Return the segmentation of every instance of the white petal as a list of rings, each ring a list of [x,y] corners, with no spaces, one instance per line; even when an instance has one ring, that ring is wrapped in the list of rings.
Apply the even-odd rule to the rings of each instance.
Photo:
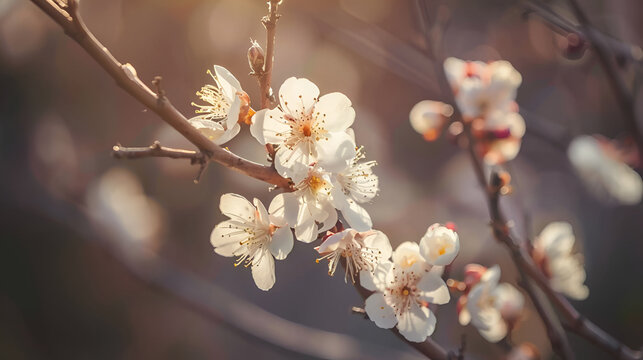
[[[360,285],[364,288],[368,290],[375,291],[383,291],[386,287],[386,280],[390,272],[392,272],[393,263],[389,261],[384,261],[376,266],[373,273],[365,270],[360,271]]]
[[[468,311],[465,306],[464,309],[463,307],[458,315],[459,316],[458,318],[460,325],[465,326],[469,324],[471,320],[471,317],[469,311]]]
[[[317,229],[318,229],[317,225],[312,218],[306,218],[295,226],[295,235],[297,240],[301,241],[305,243],[310,243],[316,240],[318,233]]]
[[[221,86],[222,86],[223,90],[227,96],[231,97],[236,94],[237,91],[242,91],[242,88],[239,82],[236,78],[232,73],[222,66],[214,65],[215,74],[219,80]]]
[[[232,127],[227,130],[218,138],[214,140],[215,144],[219,145],[223,145],[225,143],[229,141],[233,138],[239,133],[241,128],[239,124],[235,123]]]
[[[353,105],[346,95],[338,92],[323,95],[315,106],[313,116],[317,117],[318,121],[324,120],[323,127],[330,132],[335,132],[344,131],[350,127],[353,123],[355,118],[355,112],[351,105]]]
[[[400,244],[395,250],[392,255],[393,263],[394,263],[403,267],[407,267],[411,266],[416,262],[422,260],[419,251],[419,247],[417,243],[408,241]]]
[[[546,253],[548,257],[553,258],[570,254],[575,241],[572,226],[566,222],[551,222],[541,232],[535,242],[535,246]]]
[[[315,146],[320,165],[327,171],[336,173],[340,172],[346,168],[351,160],[355,157],[356,153],[355,144],[350,135],[345,132],[337,132],[333,133],[329,133],[326,135],[328,139],[321,139],[315,143]]]
[[[349,205],[341,210],[343,216],[351,227],[358,231],[363,232],[370,230],[372,227],[372,221],[370,216],[367,211],[353,200],[347,200]]]
[[[266,291],[270,290],[273,286],[276,280],[275,273],[274,260],[271,254],[267,251],[263,251],[261,256],[253,258],[252,271],[252,275],[256,285],[260,290]]]
[[[450,116],[454,109],[449,105],[440,102],[428,100],[423,100],[414,105],[409,114],[410,123],[414,130],[422,135],[440,131],[445,122],[446,116]]]
[[[199,116],[189,119],[188,121],[191,125],[197,129],[202,134],[210,140],[215,141],[221,137],[225,132],[224,127],[217,122],[205,119]]]
[[[316,250],[321,254],[326,254],[334,251],[341,247],[341,248],[345,248],[345,243],[350,240],[355,232],[351,228],[343,231],[336,233],[326,238]]]
[[[451,263],[457,255],[460,247],[458,234],[452,230],[438,224],[433,224],[428,228],[426,233],[422,238],[419,246],[420,252],[429,264],[440,266],[445,266]]]
[[[435,329],[436,321],[435,315],[430,312],[427,308],[418,306],[416,303],[412,303],[409,309],[401,314],[398,318],[398,322],[397,327],[400,333],[408,340],[414,342],[424,342],[428,336],[432,334]]]
[[[227,115],[226,122],[227,128],[230,129],[236,124],[238,124],[240,110],[241,104],[241,100],[239,96],[235,95],[234,96],[231,100],[231,103],[230,108]]]
[[[290,228],[286,227],[282,227],[277,229],[272,236],[272,239],[268,247],[271,253],[277,260],[281,260],[285,259],[292,249],[294,244],[292,232]]]
[[[284,113],[278,109],[266,110],[263,114],[263,120],[262,125],[263,138],[265,143],[280,144],[290,135],[290,122],[284,118]],[[261,119],[256,119],[259,124]]]
[[[248,234],[242,230],[245,227],[237,221],[228,220],[220,223],[213,229],[210,239],[216,253],[226,257],[238,256],[246,251],[245,246],[239,244],[240,242],[246,240],[248,238]]]
[[[501,318],[500,314],[497,310],[493,309],[486,309],[480,314],[480,317],[485,319],[485,326],[477,326],[480,333],[487,341],[494,343],[498,342],[506,336],[508,331],[506,322]],[[472,318],[472,322],[476,319]],[[475,321],[474,324],[475,327]]]
[[[299,207],[296,195],[292,193],[283,193],[275,196],[269,206],[270,219],[274,225],[282,227],[288,225],[288,224],[292,226],[296,224]]]
[[[369,233],[364,239],[365,246],[371,248],[375,248],[380,251],[381,261],[387,261],[391,256],[392,252],[392,248],[389,240],[387,236],[383,232],[375,230]]]
[[[268,110],[269,109],[263,109],[258,111],[252,116],[251,121],[250,130],[251,134],[260,144],[265,145],[266,143],[263,132],[265,116]]]
[[[256,208],[257,212],[257,219],[258,223],[266,227],[266,228],[270,226],[270,220],[268,212],[261,201],[255,198],[254,200],[253,198],[253,203]]]
[[[298,116],[302,114],[309,114],[319,96],[319,90],[317,86],[307,79],[291,77],[282,84],[279,90],[279,99],[282,109],[286,112],[294,116]]]
[[[438,276],[434,274],[430,273],[425,273],[418,283],[417,287],[420,292],[421,299],[430,303],[439,305],[448,303],[450,299],[450,296],[448,288],[444,281]]]
[[[301,142],[291,149],[285,146],[281,146],[277,151],[275,155],[275,167],[278,173],[283,176],[292,178],[296,184],[307,177],[309,166],[316,161],[315,153],[310,151],[310,144],[303,142]]]
[[[386,303],[386,301],[382,293],[376,292],[367,298],[365,304],[365,310],[370,319],[380,328],[388,329],[393,327],[397,322],[394,309]]]
[[[232,193],[228,193],[221,196],[220,203],[220,209],[223,214],[234,220],[237,220],[241,222],[254,222],[255,216],[255,207],[246,199],[240,195]]]
[[[492,266],[492,267],[487,269],[482,276],[480,280],[480,281],[490,288],[494,288],[498,283],[501,274],[501,270],[499,266],[497,265]]]
[[[321,224],[321,225],[318,231],[320,233],[327,231],[333,228],[337,223],[338,219],[338,215],[336,209],[331,206],[327,206],[326,209],[328,216]]]

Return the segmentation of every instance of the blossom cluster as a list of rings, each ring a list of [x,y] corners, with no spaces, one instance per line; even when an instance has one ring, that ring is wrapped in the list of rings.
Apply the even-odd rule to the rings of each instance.
[[[518,112],[518,107],[515,101],[517,90],[523,80],[520,74],[508,61],[496,61],[488,63],[477,61],[466,61],[451,57],[444,61],[444,71],[455,98],[455,102],[463,120],[471,126],[472,134],[476,140],[476,149],[485,162],[490,165],[500,164],[513,159],[518,154],[525,131],[525,121]],[[410,120],[414,129],[430,141],[436,139],[454,111],[450,105],[434,101],[425,100],[416,104],[410,112]]]

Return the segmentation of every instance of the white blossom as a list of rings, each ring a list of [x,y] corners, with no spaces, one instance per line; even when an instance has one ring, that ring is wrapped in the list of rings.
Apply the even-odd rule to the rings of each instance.
[[[270,206],[270,212],[285,218],[288,223],[294,228],[296,238],[302,242],[309,243],[315,240],[318,234],[332,228],[337,222],[337,212],[331,201],[331,194],[332,188],[331,175],[320,166],[316,164],[308,167],[304,176],[300,171],[296,174],[303,176],[293,178],[296,191],[288,193],[283,193],[276,196]]]
[[[378,185],[379,183],[377,175],[373,173],[372,169],[377,163],[373,161],[359,162],[366,157],[361,146],[357,151],[355,158],[350,162],[346,168],[335,174],[332,178],[332,202],[336,209],[342,212],[343,217],[347,221],[349,226],[359,231],[366,231],[372,228],[372,221],[369,214],[360,204],[371,201],[377,194],[379,189]]]
[[[514,159],[517,155],[520,149],[522,140],[526,130],[525,122],[521,115],[517,112],[507,112],[497,111],[490,114],[484,121],[474,120],[474,135],[477,139],[477,150],[482,155],[484,162],[490,165],[500,164]]]
[[[211,76],[215,83],[214,85],[208,84],[204,86],[195,94],[208,105],[203,105],[192,103],[192,105],[198,107],[196,113],[201,115],[189,119],[190,124],[199,130],[205,136],[214,142],[219,145],[226,143],[238,134],[240,130],[240,126],[238,122],[240,111],[243,106],[248,106],[249,100],[247,94],[243,91],[239,82],[228,70],[215,64],[214,69],[214,74],[209,70],[206,72]]]
[[[544,228],[534,242],[534,259],[540,266],[544,273],[549,279],[551,287],[556,291],[560,292],[573,299],[582,300],[586,298],[589,294],[589,289],[584,284],[586,277],[586,273],[583,267],[581,254],[574,254],[572,249],[575,242],[575,238],[571,224],[564,222],[552,222]]]
[[[473,324],[487,341],[495,343],[506,337],[509,330],[520,317],[524,306],[524,295],[513,286],[507,283],[498,284],[500,276],[500,268],[496,265],[487,270],[476,264],[471,264],[477,268],[483,271],[478,270],[481,275],[474,284],[468,284],[467,294],[462,296],[459,300],[459,321],[461,325]]]
[[[442,266],[434,266],[427,262],[424,256],[427,251],[420,252],[420,248],[417,243],[405,242],[398,246],[392,255],[392,262],[386,261],[377,265],[373,273],[366,271],[360,271],[360,280],[361,286],[374,292],[366,301],[365,310],[371,320],[379,327],[388,329],[397,326],[398,331],[409,341],[422,342],[433,333],[436,323],[435,315],[429,310],[429,304],[446,304],[450,298],[449,290],[440,276],[443,270]]]
[[[349,274],[353,283],[355,283],[354,276],[361,271],[366,271],[373,272],[376,265],[384,261],[388,261],[392,253],[392,248],[387,236],[380,231],[372,230],[364,232],[359,232],[353,229],[348,229],[327,236],[320,246],[315,248],[322,256],[316,260],[318,262],[325,259],[328,259],[328,273],[332,277],[342,256],[346,259],[346,270],[345,281],[347,281]]]
[[[591,192],[600,199],[626,205],[634,205],[639,203],[643,196],[643,181],[640,175],[623,161],[624,156],[609,141],[590,136],[579,136],[570,143],[568,150],[568,157],[582,180]]]
[[[414,105],[409,114],[410,123],[414,130],[423,136],[425,140],[432,141],[437,139],[448,118],[453,114],[453,106],[441,102],[428,100],[423,100]]]
[[[335,172],[344,168],[355,155],[355,142],[346,131],[353,123],[355,115],[351,102],[344,94],[336,92],[319,97],[319,90],[316,85],[307,79],[291,77],[282,84],[279,90],[280,108],[261,110],[252,117],[251,133],[262,144],[273,144],[278,146],[275,156],[275,168],[283,177],[294,177],[299,172],[306,172],[309,165],[319,162],[323,164],[327,171]]]
[[[495,61],[487,64],[479,61],[471,62],[451,57],[445,60],[444,69],[448,80],[454,92],[457,106],[464,117],[469,118],[484,118],[495,111],[512,112],[517,90],[522,81],[520,73],[507,61]]]
[[[228,193],[223,195],[220,202],[220,211],[230,219],[222,222],[215,227],[211,235],[211,242],[217,254],[228,257],[238,257],[234,266],[243,265],[247,267],[251,266],[252,274],[255,283],[259,289],[266,291],[273,287],[275,280],[274,259],[281,260],[285,259],[292,249],[293,241],[291,230],[281,216],[274,214],[269,214],[262,203],[257,198],[251,203],[240,195]]]

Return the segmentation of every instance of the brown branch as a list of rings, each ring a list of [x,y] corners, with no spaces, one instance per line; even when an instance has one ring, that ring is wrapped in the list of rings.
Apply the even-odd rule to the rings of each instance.
[[[135,159],[151,157],[163,157],[175,159],[190,159],[193,164],[207,162],[207,157],[200,152],[192,150],[177,149],[161,146],[159,141],[155,141],[153,144],[147,147],[123,147],[119,145],[114,145],[112,155],[118,159]]]
[[[589,19],[576,0],[567,0],[580,24],[589,43],[593,48],[600,63],[604,70],[621,109],[626,119],[626,124],[637,145],[640,152],[643,152],[643,136],[637,119],[634,98],[620,74],[615,63],[615,59],[611,54],[609,47],[593,28]]]
[[[268,0],[267,2],[269,14],[262,19],[262,23],[266,29],[267,38],[265,63],[262,74],[258,74],[258,80],[260,85],[261,99],[261,108],[273,108],[275,101],[271,87],[272,71],[274,61],[274,57],[276,37],[276,26],[280,16],[278,13],[278,7],[282,0]]]
[[[526,14],[534,14],[541,18],[545,24],[553,31],[565,37],[572,35],[576,36],[581,42],[587,42],[588,38],[584,30],[555,12],[544,4],[539,0],[523,0],[522,5],[529,12]],[[602,40],[613,54],[619,58],[628,60],[637,65],[643,64],[643,51],[640,46],[633,45],[616,39],[597,31],[593,28],[592,33]]]
[[[280,176],[273,168],[252,162],[236,155],[215,144],[204,136],[187,121],[186,117],[179,112],[170,102],[166,96],[160,96],[154,92],[139,79],[133,66],[129,64],[122,64],[116,60],[109,50],[100,43],[85,25],[77,10],[77,0],[68,0],[69,7],[61,8],[50,0],[30,0],[40,8],[62,27],[66,34],[78,43],[116,82],[123,89],[137,100],[155,113],[197,147],[209,159],[248,176],[258,179],[285,189],[290,189],[290,181]]]

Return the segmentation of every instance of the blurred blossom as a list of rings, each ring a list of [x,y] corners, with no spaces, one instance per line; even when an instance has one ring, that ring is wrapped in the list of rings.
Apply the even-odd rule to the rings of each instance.
[[[419,102],[411,109],[409,117],[413,129],[424,137],[428,141],[436,140],[439,136],[448,119],[453,113],[453,106],[441,102],[428,100],[424,100]]]
[[[586,273],[583,267],[581,254],[573,253],[572,250],[575,240],[571,224],[564,222],[552,222],[546,226],[535,240],[533,246],[533,256],[534,260],[540,267],[545,275],[549,278],[551,286],[554,290],[560,292],[573,299],[578,300],[584,300],[589,294],[589,289],[583,284],[586,277]]]
[[[541,358],[540,353],[536,347],[536,346],[530,343],[523,343],[518,346],[514,347],[508,355],[506,360],[540,360]]]
[[[39,9],[28,2],[24,1],[14,6],[8,8],[8,12],[1,18],[0,25],[0,50],[9,58],[16,63],[31,55],[40,48],[42,47],[46,38],[49,19],[41,13]]]
[[[30,166],[33,172],[36,176],[54,195],[63,196],[73,196],[75,192],[80,189],[80,180],[78,176],[78,156],[74,141],[70,132],[66,125],[60,118],[55,115],[48,115],[41,119],[35,126],[31,139]]]
[[[635,150],[623,151],[617,147],[616,143],[596,136],[579,136],[570,143],[567,153],[570,161],[591,193],[601,200],[626,205],[634,205],[639,203],[643,195],[643,181],[640,175],[625,162],[638,163],[638,154]]]
[[[524,307],[524,295],[513,286],[507,283],[498,284],[500,276],[500,268],[497,264],[488,269],[476,264],[470,264],[465,267],[465,294],[461,296],[458,302],[459,321],[461,325],[473,324],[487,341],[495,343],[506,337],[509,332],[520,318]]]
[[[120,168],[112,168],[95,181],[89,188],[86,197],[89,215],[113,237],[116,242],[126,250],[132,245],[146,248],[155,251],[159,245],[159,239],[162,229],[163,210],[156,201],[146,196],[141,184],[135,175],[127,170]]]

